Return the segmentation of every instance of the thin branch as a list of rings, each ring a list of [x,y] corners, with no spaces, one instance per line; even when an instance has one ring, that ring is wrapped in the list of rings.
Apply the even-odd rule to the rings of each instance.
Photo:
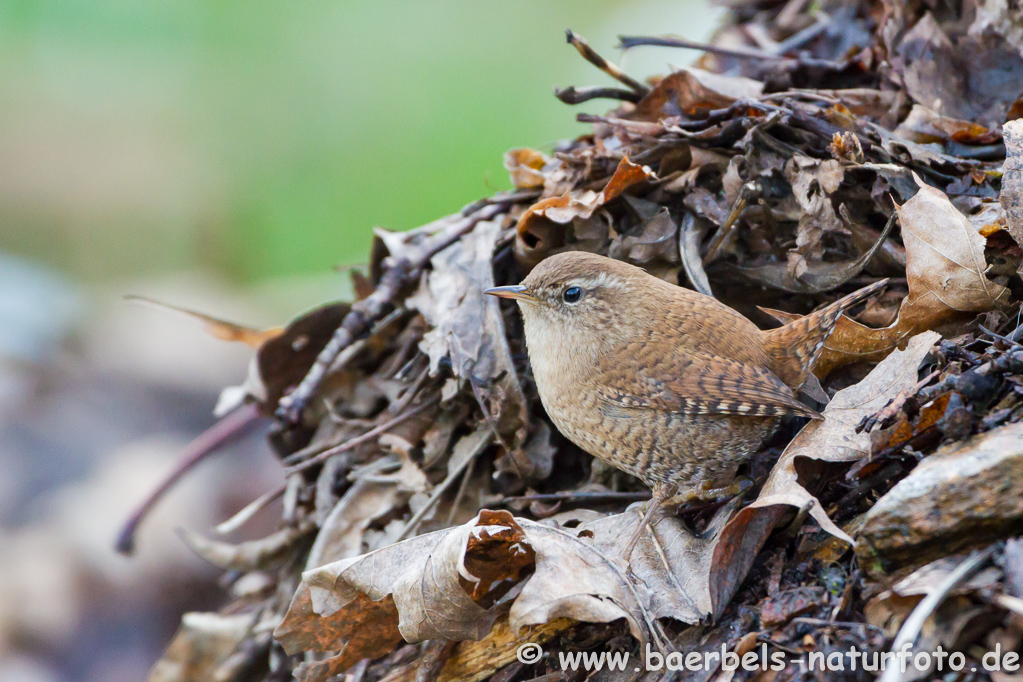
[[[135,543],[135,536],[139,526],[156,504],[189,472],[210,455],[216,452],[223,446],[245,434],[261,417],[258,406],[253,403],[243,406],[221,419],[189,443],[171,472],[129,517],[118,536],[115,545],[116,551],[124,555],[133,554]]]
[[[353,304],[341,325],[319,355],[311,368],[295,390],[281,399],[277,412],[278,418],[287,423],[298,423],[304,408],[318,389],[330,367],[339,354],[361,337],[382,317],[408,283],[416,278],[433,256],[459,240],[479,223],[495,217],[505,211],[509,202],[506,197],[503,201],[481,208],[470,217],[455,223],[427,238],[413,254],[393,259],[381,278],[380,283],[370,296]]]
[[[826,31],[833,22],[832,18],[822,12],[817,22],[798,32],[777,44],[776,50],[779,54],[783,54],[798,48],[815,39]]]
[[[981,331],[997,340],[999,340],[1011,346],[1014,346],[1018,348],[1023,348],[1023,344],[1013,338],[1001,335],[987,328],[982,325],[978,325]]]
[[[475,470],[477,457],[472,457],[469,461],[464,471],[460,485],[453,500],[447,517],[445,523],[445,527],[449,527],[453,525],[454,519],[459,505],[467,492],[470,483]]]
[[[577,88],[573,86],[565,88],[554,87],[555,97],[565,104],[574,105],[586,102],[595,99],[610,99],[626,101],[636,103],[642,99],[635,91],[618,88],[593,86]]]
[[[484,207],[497,204],[507,206],[513,204],[527,201],[532,202],[539,198],[541,191],[537,189],[531,189],[512,192],[501,192],[493,196],[482,198],[467,205],[459,213],[465,217],[470,216]]]
[[[373,428],[367,432],[326,450],[321,451],[308,459],[302,460],[312,453],[302,450],[292,454],[283,461],[285,465],[293,464],[286,467],[286,473],[290,474],[305,470],[324,461],[332,456],[352,449],[384,433],[399,424],[435,405],[440,401],[438,397],[425,402],[390,420]],[[291,464],[295,462],[301,463]]]
[[[685,39],[675,36],[619,36],[620,43],[618,48],[627,49],[642,46],[656,46],[698,50],[712,54],[739,59],[794,62],[805,65],[835,69],[842,69],[846,65],[841,62],[813,58],[803,56],[793,57],[751,48],[729,48]]]
[[[708,248],[707,252],[701,261],[704,267],[716,259],[720,248],[734,229],[739,217],[748,204],[750,200],[759,194],[761,190],[756,182],[751,181],[744,184],[740,190],[738,197],[729,214],[718,230]]]
[[[265,493],[255,500],[247,505],[228,519],[218,524],[214,527],[214,531],[220,535],[226,535],[236,530],[246,523],[257,513],[275,500],[283,496],[287,486],[285,484],[274,490]]]
[[[625,73],[615,64],[606,60],[593,50],[583,38],[569,28],[566,32],[567,42],[575,47],[584,58],[599,69],[628,87],[642,97],[649,93],[649,88]]]
[[[651,492],[565,492],[561,493],[537,494],[505,497],[502,502],[506,503],[513,502],[526,502],[585,501],[593,503],[606,502],[630,502],[647,500],[651,498]]]

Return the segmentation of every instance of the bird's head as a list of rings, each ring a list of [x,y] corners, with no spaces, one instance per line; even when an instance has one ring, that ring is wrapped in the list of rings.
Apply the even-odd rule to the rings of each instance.
[[[539,263],[519,285],[497,287],[486,290],[487,294],[512,299],[518,303],[524,319],[527,343],[531,356],[543,351],[537,346],[555,345],[558,357],[566,352],[607,349],[621,342],[628,331],[636,325],[626,324],[629,317],[640,313],[643,285],[650,286],[648,280],[656,280],[637,267],[612,259],[582,251],[572,251],[552,256]]]

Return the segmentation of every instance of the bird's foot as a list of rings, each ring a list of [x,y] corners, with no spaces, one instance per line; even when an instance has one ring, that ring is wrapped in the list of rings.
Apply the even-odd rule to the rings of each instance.
[[[741,494],[753,486],[753,481],[745,477],[738,477],[729,485],[721,487],[713,487],[713,483],[705,482],[696,487],[684,490],[665,500],[664,504],[682,506],[687,506],[694,502],[712,501],[731,498]]]

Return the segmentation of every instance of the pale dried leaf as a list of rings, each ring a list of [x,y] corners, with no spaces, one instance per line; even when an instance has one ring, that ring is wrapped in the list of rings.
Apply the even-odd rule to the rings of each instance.
[[[432,270],[424,276],[419,290],[406,301],[409,306],[420,311],[432,328],[424,335],[420,348],[429,356],[431,374],[437,373],[444,358],[450,358],[453,374],[470,383],[500,435],[513,452],[519,453],[528,435],[527,405],[513,365],[498,300],[484,295],[483,290],[494,285],[491,258],[501,226],[495,222],[481,223],[458,243],[434,257]],[[518,455],[514,461],[516,472],[525,477],[544,477],[549,470],[549,462],[535,462]]]
[[[214,613],[185,613],[178,631],[159,660],[153,665],[146,682],[188,682],[214,679],[218,669],[228,658],[245,637],[250,634],[254,621],[254,615],[244,614],[227,616]]]
[[[504,153],[504,167],[508,171],[512,184],[519,189],[542,188],[552,172],[561,166],[561,162],[550,158],[538,151],[527,148],[516,148]]]
[[[265,569],[284,561],[295,544],[314,529],[314,525],[310,520],[294,526],[289,526],[263,538],[235,544],[208,539],[184,528],[179,528],[178,533],[186,545],[199,556],[213,565],[225,570],[246,571]]]
[[[328,514],[317,535],[306,562],[306,571],[330,563],[361,554],[364,532],[372,521],[390,512],[397,502],[399,495],[398,485],[391,482],[360,479],[351,486]]]
[[[936,332],[926,332],[913,338],[905,350],[893,352],[858,383],[836,393],[823,412],[824,419],[809,422],[786,448],[764,485],[758,498],[744,513],[783,504],[806,509],[824,530],[852,544],[853,539],[829,519],[818,501],[799,483],[795,462],[799,458],[835,463],[855,461],[870,454],[870,434],[856,432],[856,426],[864,417],[876,412],[901,391],[917,384],[920,363],[940,337]]]
[[[599,193],[592,190],[573,190],[558,196],[545,198],[528,208],[519,219],[516,230],[515,253],[520,264],[528,271],[565,242],[565,225],[577,220],[586,221],[603,205],[619,196],[630,187],[644,181],[656,179],[655,173],[648,167],[631,163],[627,157],[622,159],[605,187]]]
[[[1006,157],[1003,168],[1002,187],[1000,197],[1000,203],[1004,210],[1006,227],[1010,234],[1018,245],[1023,245],[1023,118],[1005,123],[1002,130],[1006,149]]]
[[[734,503],[720,510],[709,530],[698,537],[689,532],[676,516],[663,514],[653,521],[653,533],[644,532],[632,555],[630,563],[637,580],[627,576],[622,555],[642,515],[641,508],[597,519],[571,529],[557,528],[524,520],[518,520],[536,553],[536,570],[512,606],[510,617],[513,627],[545,623],[561,616],[589,622],[606,622],[625,617],[634,636],[644,642],[651,636],[650,627],[654,619],[669,617],[688,623],[697,623],[712,613],[711,581],[713,552],[719,540],[719,532],[735,507]]]
[[[463,588],[463,582],[496,581],[495,576],[502,570],[496,561],[490,566],[496,575],[472,575],[465,566],[466,547],[472,537],[502,542],[512,551],[517,546],[524,552],[521,530],[507,512],[482,512],[477,518],[465,525],[419,536],[362,556],[335,562],[303,574],[303,580],[310,588],[313,611],[322,617],[331,615],[363,595],[376,602],[388,596],[393,598],[399,617],[398,629],[406,641],[414,642],[437,638],[456,639],[479,639],[487,633],[499,613],[499,609],[485,609],[478,605]]]
[[[913,335],[955,319],[961,313],[976,313],[995,309],[1008,301],[1009,293],[1005,287],[989,281],[985,275],[987,267],[984,256],[985,239],[964,215],[957,210],[942,191],[926,185],[916,177],[921,190],[898,210],[906,252],[909,293],[901,305],[897,321],[888,327],[874,330],[845,317],[840,318],[833,334],[828,338],[816,371],[822,377],[835,367],[853,361],[879,359]]]

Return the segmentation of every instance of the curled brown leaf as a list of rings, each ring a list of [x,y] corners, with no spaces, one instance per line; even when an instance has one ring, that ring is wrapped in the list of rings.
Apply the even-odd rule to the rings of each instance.
[[[574,190],[559,196],[544,199],[529,207],[519,218],[515,246],[515,255],[524,269],[529,270],[565,242],[565,226],[577,219],[584,220],[590,218],[599,207],[616,198],[629,188],[638,183],[656,178],[654,172],[648,167],[631,163],[627,157],[622,159],[605,187],[599,192],[588,190]]]

